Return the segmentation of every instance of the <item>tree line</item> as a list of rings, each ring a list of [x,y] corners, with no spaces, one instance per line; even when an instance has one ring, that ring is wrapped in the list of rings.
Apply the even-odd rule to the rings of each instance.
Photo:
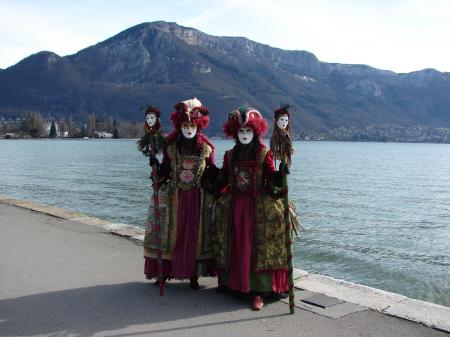
[[[98,135],[107,133],[111,135],[111,138],[139,138],[144,132],[142,124],[138,124],[134,122],[121,121],[112,117],[99,117],[94,114],[86,114],[81,121],[75,122],[71,116],[67,117],[49,118],[45,119],[40,112],[29,111],[22,114],[20,120],[10,121],[3,119],[0,123],[0,135],[3,136],[11,135],[20,138],[54,138],[58,137],[79,138],[86,138],[84,137],[95,138],[100,136]]]

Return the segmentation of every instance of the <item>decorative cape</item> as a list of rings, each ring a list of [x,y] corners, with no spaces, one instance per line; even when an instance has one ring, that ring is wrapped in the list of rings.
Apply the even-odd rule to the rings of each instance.
[[[167,155],[170,159],[171,173],[171,181],[160,189],[161,237],[161,247],[163,260],[172,260],[172,253],[176,242],[177,232],[178,194],[179,189],[194,187],[200,188],[200,217],[196,259],[199,260],[212,258],[211,235],[210,231],[211,223],[211,215],[213,204],[213,200],[212,196],[201,188],[200,183],[200,178],[206,166],[206,159],[212,156],[213,149],[205,141],[201,146],[200,154],[196,156],[180,156],[176,149],[176,145],[172,143],[167,146]],[[156,258],[156,243],[154,242],[153,229],[154,224],[153,211],[149,209],[149,215],[144,242],[144,256],[149,257]],[[190,173],[184,173],[187,166],[189,169]],[[153,207],[152,200],[149,207]],[[187,165],[183,160],[188,162]]]
[[[287,269],[287,254],[285,242],[285,232],[283,212],[284,210],[282,199],[273,197],[265,191],[263,178],[264,162],[267,160],[273,161],[271,152],[266,150],[262,145],[261,150],[255,161],[255,171],[249,174],[255,173],[253,181],[252,193],[255,199],[255,219],[252,225],[253,231],[252,243],[253,247],[252,265],[253,271],[258,272],[280,269]],[[230,207],[233,207],[233,191],[235,187],[239,188],[239,178],[240,174],[236,170],[233,161],[233,150],[226,151],[224,166],[226,165],[229,176],[228,181],[229,185],[227,191],[218,200],[216,206],[213,247],[217,265],[221,269],[228,270],[231,245],[230,243],[231,233],[231,216]]]

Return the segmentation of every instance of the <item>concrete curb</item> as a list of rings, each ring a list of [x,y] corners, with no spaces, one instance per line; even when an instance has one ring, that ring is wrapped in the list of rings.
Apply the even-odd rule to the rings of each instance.
[[[426,326],[447,332],[450,332],[450,308],[432,303],[409,298],[405,296],[358,284],[322,275],[309,273],[303,270],[294,270],[295,287],[337,298],[341,300],[362,306],[393,316],[420,323]]]
[[[295,287],[313,292],[322,294],[365,307],[393,316],[420,323],[426,326],[450,333],[450,308],[432,303],[409,298],[405,296],[349,282],[318,274],[310,273],[304,270],[294,269],[294,279]],[[0,195],[0,203],[23,208],[50,215],[56,217],[89,225],[99,227],[113,234],[119,235],[140,242],[144,241],[145,229],[120,223],[114,223],[101,219],[87,216],[81,213],[47,205]]]
[[[23,200],[0,195],[0,203],[23,208],[46,214],[71,221],[79,222],[88,225],[102,228],[105,230],[118,235],[130,238],[142,238],[142,241],[146,230],[142,228],[120,223],[115,223],[102,219],[88,216],[78,212],[43,204]]]

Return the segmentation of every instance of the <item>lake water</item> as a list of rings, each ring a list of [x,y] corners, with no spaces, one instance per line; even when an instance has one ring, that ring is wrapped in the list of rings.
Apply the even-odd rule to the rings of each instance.
[[[359,143],[335,142],[295,142],[296,151],[289,179],[291,200],[296,204],[303,226],[308,230],[295,242],[294,263],[298,268],[402,294],[411,297],[450,306],[450,145],[433,144]],[[78,211],[111,221],[143,226],[145,222],[150,186],[148,160],[137,151],[135,141],[125,140],[0,140],[0,194],[36,201]],[[231,141],[215,140],[217,163],[221,164],[224,151],[232,146]]]

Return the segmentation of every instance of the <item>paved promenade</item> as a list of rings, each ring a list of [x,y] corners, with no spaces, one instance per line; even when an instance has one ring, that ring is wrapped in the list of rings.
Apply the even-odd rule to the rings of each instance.
[[[274,301],[268,304],[259,312],[250,311],[250,300],[215,292],[216,280],[212,278],[200,279],[201,289],[197,291],[190,290],[187,282],[170,282],[166,287],[166,293],[162,301],[159,296],[157,288],[144,279],[143,268],[142,247],[139,242],[114,235],[102,228],[0,203],[0,336],[213,336],[298,336],[319,337],[323,336],[364,337],[374,336],[435,337],[450,337],[447,333],[429,328],[423,325],[363,308],[359,311],[334,319],[298,307],[294,315],[288,315],[288,307],[284,302]]]

